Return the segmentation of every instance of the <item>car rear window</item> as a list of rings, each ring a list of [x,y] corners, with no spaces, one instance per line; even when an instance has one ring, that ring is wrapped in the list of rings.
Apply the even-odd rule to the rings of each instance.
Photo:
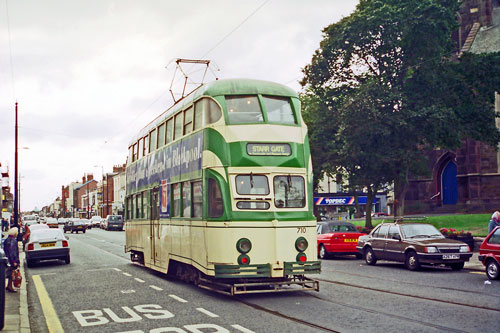
[[[30,240],[35,241],[56,240],[64,238],[62,231],[58,229],[40,229],[31,233],[30,238]]]

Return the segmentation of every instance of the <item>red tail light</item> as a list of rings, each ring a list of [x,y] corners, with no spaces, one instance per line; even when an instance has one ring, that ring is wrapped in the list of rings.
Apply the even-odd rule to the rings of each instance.
[[[28,248],[27,248],[29,251],[34,250],[34,245],[35,244],[32,243],[28,244]]]
[[[65,240],[63,240],[62,243],[63,247],[68,247],[68,242]]]

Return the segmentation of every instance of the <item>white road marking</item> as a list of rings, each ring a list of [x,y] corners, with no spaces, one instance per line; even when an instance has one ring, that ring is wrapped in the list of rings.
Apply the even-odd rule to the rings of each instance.
[[[230,325],[234,328],[244,333],[254,333],[254,332],[246,328],[236,324],[234,325]]]
[[[187,301],[175,295],[171,294],[168,296],[182,303],[187,303]]]
[[[133,276],[131,274],[124,272],[123,271],[123,275],[130,277]]]
[[[136,293],[135,292],[135,290],[121,290],[121,293],[126,294]]]
[[[120,272],[121,270],[117,268],[113,268],[114,270]]]
[[[134,278],[134,280],[138,281],[136,282],[144,283],[145,281],[141,279],[137,278]]]
[[[163,289],[159,287],[152,285],[149,286],[149,287],[158,291],[163,291]]]
[[[219,317],[219,316],[203,308],[196,308],[197,311],[198,309],[198,311],[203,313],[210,317],[215,318]]]

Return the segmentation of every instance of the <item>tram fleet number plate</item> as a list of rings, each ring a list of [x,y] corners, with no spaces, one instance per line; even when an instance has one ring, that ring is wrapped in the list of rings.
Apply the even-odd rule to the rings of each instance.
[[[253,156],[291,156],[291,146],[286,143],[248,143],[246,149],[248,155]]]

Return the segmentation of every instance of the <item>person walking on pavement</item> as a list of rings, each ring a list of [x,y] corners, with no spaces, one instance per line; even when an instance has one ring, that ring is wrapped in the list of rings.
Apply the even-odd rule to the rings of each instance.
[[[495,211],[492,215],[490,222],[489,220],[488,229],[488,235],[496,226],[500,226],[500,213],[499,211]]]
[[[18,233],[18,227],[14,227],[9,229],[7,238],[4,244],[4,251],[6,256],[7,256],[10,267],[7,272],[8,280],[8,284],[6,289],[11,292],[16,292],[13,286],[12,272],[19,268],[20,261],[19,258],[19,253],[17,237]]]

